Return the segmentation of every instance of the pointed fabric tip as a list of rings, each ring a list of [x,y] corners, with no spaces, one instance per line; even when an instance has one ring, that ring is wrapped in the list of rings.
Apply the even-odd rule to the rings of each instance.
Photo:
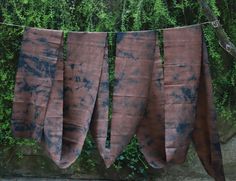
[[[107,82],[107,75],[102,76],[98,94],[98,98],[96,104],[94,117],[91,126],[91,132],[100,153],[104,159],[106,167],[109,167],[122,152],[136,132],[137,126],[144,115],[146,106],[154,59],[155,42],[155,34],[154,30],[149,32],[140,32],[118,33],[116,39],[116,48],[115,71],[115,81],[113,97],[111,128],[108,127],[108,105],[102,103],[107,102],[109,94],[108,87],[103,86],[102,82]],[[108,129],[110,132],[110,149],[106,148],[106,143],[108,135]],[[107,70],[102,73],[107,74]]]
[[[58,78],[56,71],[59,60],[59,54],[62,44],[62,39],[63,35],[62,31],[58,31],[44,30],[32,28],[27,28],[24,33],[17,70],[16,81],[14,93],[13,107],[12,118],[12,126],[13,132],[16,137],[33,138],[39,142],[42,140],[44,125],[45,115],[47,111],[47,106],[49,102],[53,81]]]
[[[182,163],[185,161],[187,152],[191,141],[191,136],[193,129],[193,125],[195,121],[197,100],[197,94],[199,83],[201,64],[202,40],[202,35],[201,26],[177,29],[164,30],[163,34],[164,42],[164,86],[165,106],[164,110],[165,114],[165,143],[166,161],[173,163]]]
[[[140,149],[149,165],[154,168],[164,168],[166,159],[165,150],[165,116],[164,107],[165,103],[164,94],[164,74],[162,62],[160,55],[160,49],[158,41],[159,41],[157,37],[156,38],[155,57],[154,64],[152,68],[152,75],[148,97],[148,101],[145,113],[143,119],[141,120],[136,133]]]
[[[221,181],[225,181],[219,138],[216,127],[216,118],[215,109],[213,103],[212,86],[206,47],[202,37],[202,31],[200,26],[188,27],[178,29],[170,29],[164,30],[163,43],[164,41],[164,69],[156,59],[153,69],[152,83],[151,85],[146,113],[139,125],[137,132],[138,141],[140,145],[140,149],[148,163],[154,168],[162,167],[169,164],[179,164],[185,161],[188,148],[191,141],[193,141],[194,146],[201,161],[208,174],[217,180]],[[159,57],[159,52],[157,51],[157,57]]]
[[[63,33],[59,31],[40,29],[33,29],[29,28],[25,31],[22,44],[20,58],[18,66],[13,106],[12,123],[13,131],[17,137],[24,137],[33,138],[41,143],[48,153],[49,157],[61,168],[68,168],[78,157],[82,149],[89,127],[96,100],[104,59],[105,49],[107,33],[69,33],[67,43],[67,61],[63,64]]]
[[[111,166],[115,161],[114,159],[110,159],[108,160],[104,160],[104,161],[106,168],[110,168]]]

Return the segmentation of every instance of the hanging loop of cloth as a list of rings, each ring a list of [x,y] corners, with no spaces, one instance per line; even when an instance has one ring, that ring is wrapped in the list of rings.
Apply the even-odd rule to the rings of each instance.
[[[60,168],[65,168],[72,164],[80,154],[90,123],[95,103],[103,65],[106,46],[106,33],[69,33],[67,43],[67,59],[64,66],[63,57],[63,33],[59,31],[34,29],[30,28],[25,31],[23,39],[20,57],[16,79],[15,94],[13,105],[12,124],[14,134],[18,137],[23,137],[32,138],[42,143],[52,159]]]
[[[121,153],[126,145],[128,144],[135,133],[137,126],[144,115],[144,111],[147,103],[148,89],[151,78],[151,72],[154,58],[155,42],[155,31],[147,31],[145,32],[140,32],[118,33],[116,39],[116,48],[115,71],[115,84],[114,86],[112,112],[111,129],[108,131],[108,104],[104,104],[107,102],[109,94],[107,85],[106,87],[100,86],[100,88],[96,105],[94,118],[92,122],[91,129],[92,135],[94,138],[100,153],[105,162],[106,166],[109,167]],[[110,130],[110,147],[106,148],[106,143],[108,132]],[[107,74],[102,77],[106,78]],[[106,83],[109,80],[105,80]]]
[[[180,164],[185,161],[190,142],[192,141],[199,157],[209,175],[217,180],[221,181],[225,180],[224,175],[219,139],[216,127],[216,118],[215,109],[213,104],[212,87],[206,46],[202,35],[202,31],[200,25],[195,27],[187,27],[179,29],[172,29],[164,30],[163,34],[164,52],[164,63],[162,68],[160,57],[159,49],[157,49],[150,91],[146,113],[137,130],[137,137],[140,144],[140,148],[148,163],[155,168],[162,168],[168,164]]]

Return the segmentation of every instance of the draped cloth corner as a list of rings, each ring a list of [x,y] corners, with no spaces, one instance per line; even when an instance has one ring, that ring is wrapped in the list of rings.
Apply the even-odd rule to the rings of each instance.
[[[213,103],[212,86],[206,47],[200,25],[190,27],[167,29],[163,31],[163,49],[164,55],[162,60],[160,53],[160,41],[155,31],[126,32],[116,33],[115,77],[113,94],[111,123],[109,129],[109,94],[108,56],[107,33],[69,32],[67,40],[67,47],[66,62],[63,61],[63,54],[64,40],[62,31],[27,28],[23,38],[15,85],[15,95],[13,103],[12,126],[15,137],[33,138],[41,143],[52,159],[61,168],[65,168],[71,165],[78,157],[82,149],[89,128],[99,152],[108,168],[122,152],[136,133],[140,149],[148,163],[155,168],[161,168],[170,163],[180,164],[184,162],[191,140],[194,145],[198,155],[208,174],[220,181],[224,180],[221,152],[216,125],[216,117]],[[106,145],[109,139],[109,146]]]

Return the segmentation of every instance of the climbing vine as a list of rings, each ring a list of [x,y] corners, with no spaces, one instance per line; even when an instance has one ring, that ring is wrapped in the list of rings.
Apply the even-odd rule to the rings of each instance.
[[[202,22],[206,20],[203,15],[197,1],[183,0],[118,0],[114,1],[100,0],[2,0],[0,8],[0,20],[9,23],[37,27],[55,29],[61,29],[65,31],[127,31],[134,30],[155,29],[186,25]],[[0,129],[0,143],[5,145],[24,144],[28,143],[17,140],[13,138],[10,130],[10,119],[17,60],[23,31],[23,28],[0,25]],[[216,106],[221,121],[227,122],[229,124],[236,125],[235,115],[236,117],[236,61],[219,47],[213,28],[209,25],[204,25],[204,33],[208,48],[213,82]],[[114,165],[115,169],[127,168],[132,171],[127,175],[127,179],[131,179],[138,175],[146,176],[148,168],[143,158],[142,154],[138,151],[138,146],[135,138],[118,159]],[[220,19],[226,31],[234,43],[236,43],[236,13],[235,15],[236,5],[235,0],[225,0],[223,1],[207,0],[214,12]],[[86,160],[87,167],[95,168],[98,162],[90,160],[89,156],[95,149],[90,139],[86,141],[86,144],[80,160]],[[110,67],[110,84],[114,79],[114,57],[109,57]],[[114,41],[110,41],[109,46],[114,46]]]

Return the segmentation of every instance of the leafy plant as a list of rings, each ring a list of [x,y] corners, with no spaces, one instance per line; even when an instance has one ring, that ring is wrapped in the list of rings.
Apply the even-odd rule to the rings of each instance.
[[[156,29],[193,24],[206,21],[197,2],[198,1],[183,0],[179,1],[175,0],[121,0],[117,1],[97,0],[2,0],[0,10],[0,20],[9,23],[42,28],[61,29],[66,32],[71,31],[122,31],[152,29]],[[12,137],[10,126],[10,121],[16,68],[23,28],[0,25],[0,126],[0,143],[6,145],[29,145],[36,147],[34,142],[18,140]],[[216,107],[219,115],[225,121],[236,125],[236,111],[234,111],[236,104],[236,61],[221,49],[215,36],[213,28],[209,25],[205,25],[203,29],[208,48],[212,75]],[[138,148],[137,140],[134,138],[113,166],[118,170],[126,166],[130,170],[130,174],[126,178],[131,180],[140,175],[146,177],[148,168]],[[230,36],[232,41],[236,43],[236,16],[235,12],[236,8],[235,0],[223,0],[225,1],[207,0],[216,15],[220,18],[227,32]],[[89,170],[94,170],[98,162],[91,160],[90,156],[94,151],[95,147],[90,138],[88,138],[85,147],[85,151],[80,158],[79,163]],[[111,88],[114,81],[114,55],[109,55],[110,69],[110,82]],[[110,51],[115,49],[114,38],[115,34],[111,33],[109,40]]]

